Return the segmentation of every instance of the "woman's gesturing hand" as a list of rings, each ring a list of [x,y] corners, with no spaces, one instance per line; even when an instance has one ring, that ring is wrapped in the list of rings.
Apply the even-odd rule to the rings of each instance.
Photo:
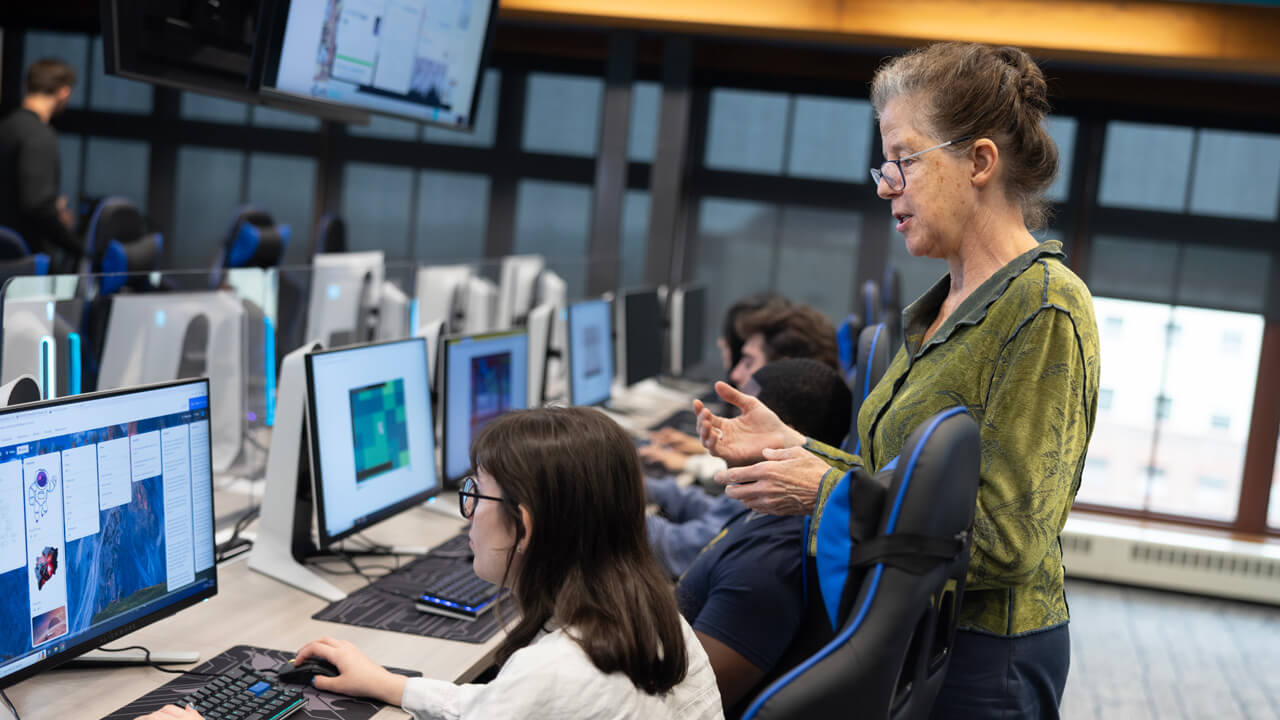
[[[693,403],[697,419],[699,438],[705,448],[712,454],[723,459],[731,466],[752,464],[761,460],[763,451],[768,448],[778,449],[799,446],[805,442],[804,436],[781,421],[775,413],[757,399],[741,392],[724,382],[717,382],[715,388],[718,395],[727,402],[739,408],[743,412],[738,417],[729,419],[715,415],[698,400]]]

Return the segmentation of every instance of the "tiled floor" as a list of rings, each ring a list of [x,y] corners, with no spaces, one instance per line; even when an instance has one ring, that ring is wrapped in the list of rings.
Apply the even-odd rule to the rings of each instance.
[[[1075,580],[1069,580],[1066,590],[1071,612],[1071,667],[1061,714],[1069,720],[1103,718],[1119,720],[1176,719],[1280,719],[1280,608]]]

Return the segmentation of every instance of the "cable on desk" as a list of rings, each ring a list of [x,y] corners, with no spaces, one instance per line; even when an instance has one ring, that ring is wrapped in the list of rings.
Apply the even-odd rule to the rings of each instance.
[[[252,545],[251,541],[241,538],[240,535],[250,522],[260,514],[261,505],[255,505],[243,514],[237,521],[229,538],[215,548],[215,562],[222,562],[242,554]],[[246,548],[237,552],[232,552],[241,548]]]
[[[20,720],[20,717],[16,708],[5,692],[0,689],[0,695],[4,700],[14,720]]]
[[[331,547],[332,557],[321,556],[307,559],[307,564],[321,572],[336,575],[358,575],[365,580],[367,584],[371,584],[378,579],[397,570],[399,566],[398,557],[394,568],[383,565],[370,565],[363,568],[357,563],[352,555],[343,550]],[[327,560],[340,560],[344,562],[352,569],[348,572],[325,567],[321,563]],[[376,576],[368,574],[365,570],[382,570],[385,574]],[[394,555],[367,551],[368,554],[392,557]]]
[[[135,645],[117,648],[113,648],[99,647],[98,650],[102,652],[122,652],[130,650],[138,650],[144,652],[144,663],[154,669],[165,673],[182,675],[187,674],[206,677],[218,677],[219,673],[204,673],[185,670],[167,668],[151,660],[151,651],[147,648],[142,646]]]

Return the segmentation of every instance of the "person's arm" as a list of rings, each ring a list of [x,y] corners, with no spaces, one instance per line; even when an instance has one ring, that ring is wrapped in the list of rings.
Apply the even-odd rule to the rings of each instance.
[[[1006,588],[1027,582],[1056,543],[1077,487],[1092,424],[1088,394],[1093,386],[1087,373],[1097,368],[1086,368],[1085,353],[1070,314],[1054,308],[1045,308],[1029,319],[1003,349],[992,375],[981,426],[981,477],[977,500],[967,590]]]
[[[709,592],[696,617],[690,618],[690,622],[708,654],[720,688],[724,707],[730,708],[738,704],[782,658],[800,624],[803,613],[803,584],[800,546],[802,529],[798,521],[786,521],[787,525],[774,525],[758,532],[746,542],[731,549],[710,566],[706,555],[688,570],[690,574],[709,572]],[[698,582],[698,578],[686,577],[686,581]]]
[[[724,496],[712,497],[699,490],[694,490],[709,501],[700,515],[686,519],[682,522],[673,522],[664,518],[652,516],[645,517],[650,543],[660,562],[672,578],[678,578],[691,566],[707,543],[711,541],[730,519],[745,508],[741,503]]]
[[[58,246],[78,257],[83,252],[68,227],[63,224],[58,207],[58,164],[56,139],[51,142],[43,138],[28,138],[20,146],[18,154],[18,206],[31,227],[44,238],[50,239]]]
[[[726,717],[746,694],[760,682],[765,675],[765,670],[752,663],[728,645],[710,635],[695,630],[695,634],[707,655],[715,675]]]

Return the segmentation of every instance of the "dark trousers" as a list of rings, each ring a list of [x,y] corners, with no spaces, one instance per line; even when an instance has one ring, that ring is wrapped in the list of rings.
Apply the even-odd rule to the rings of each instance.
[[[1015,637],[996,636],[961,630],[957,631],[947,675],[935,703],[931,717],[936,720],[985,720],[1035,718],[1057,720],[1068,673],[1070,654],[1068,626],[1064,624],[1048,630]]]

